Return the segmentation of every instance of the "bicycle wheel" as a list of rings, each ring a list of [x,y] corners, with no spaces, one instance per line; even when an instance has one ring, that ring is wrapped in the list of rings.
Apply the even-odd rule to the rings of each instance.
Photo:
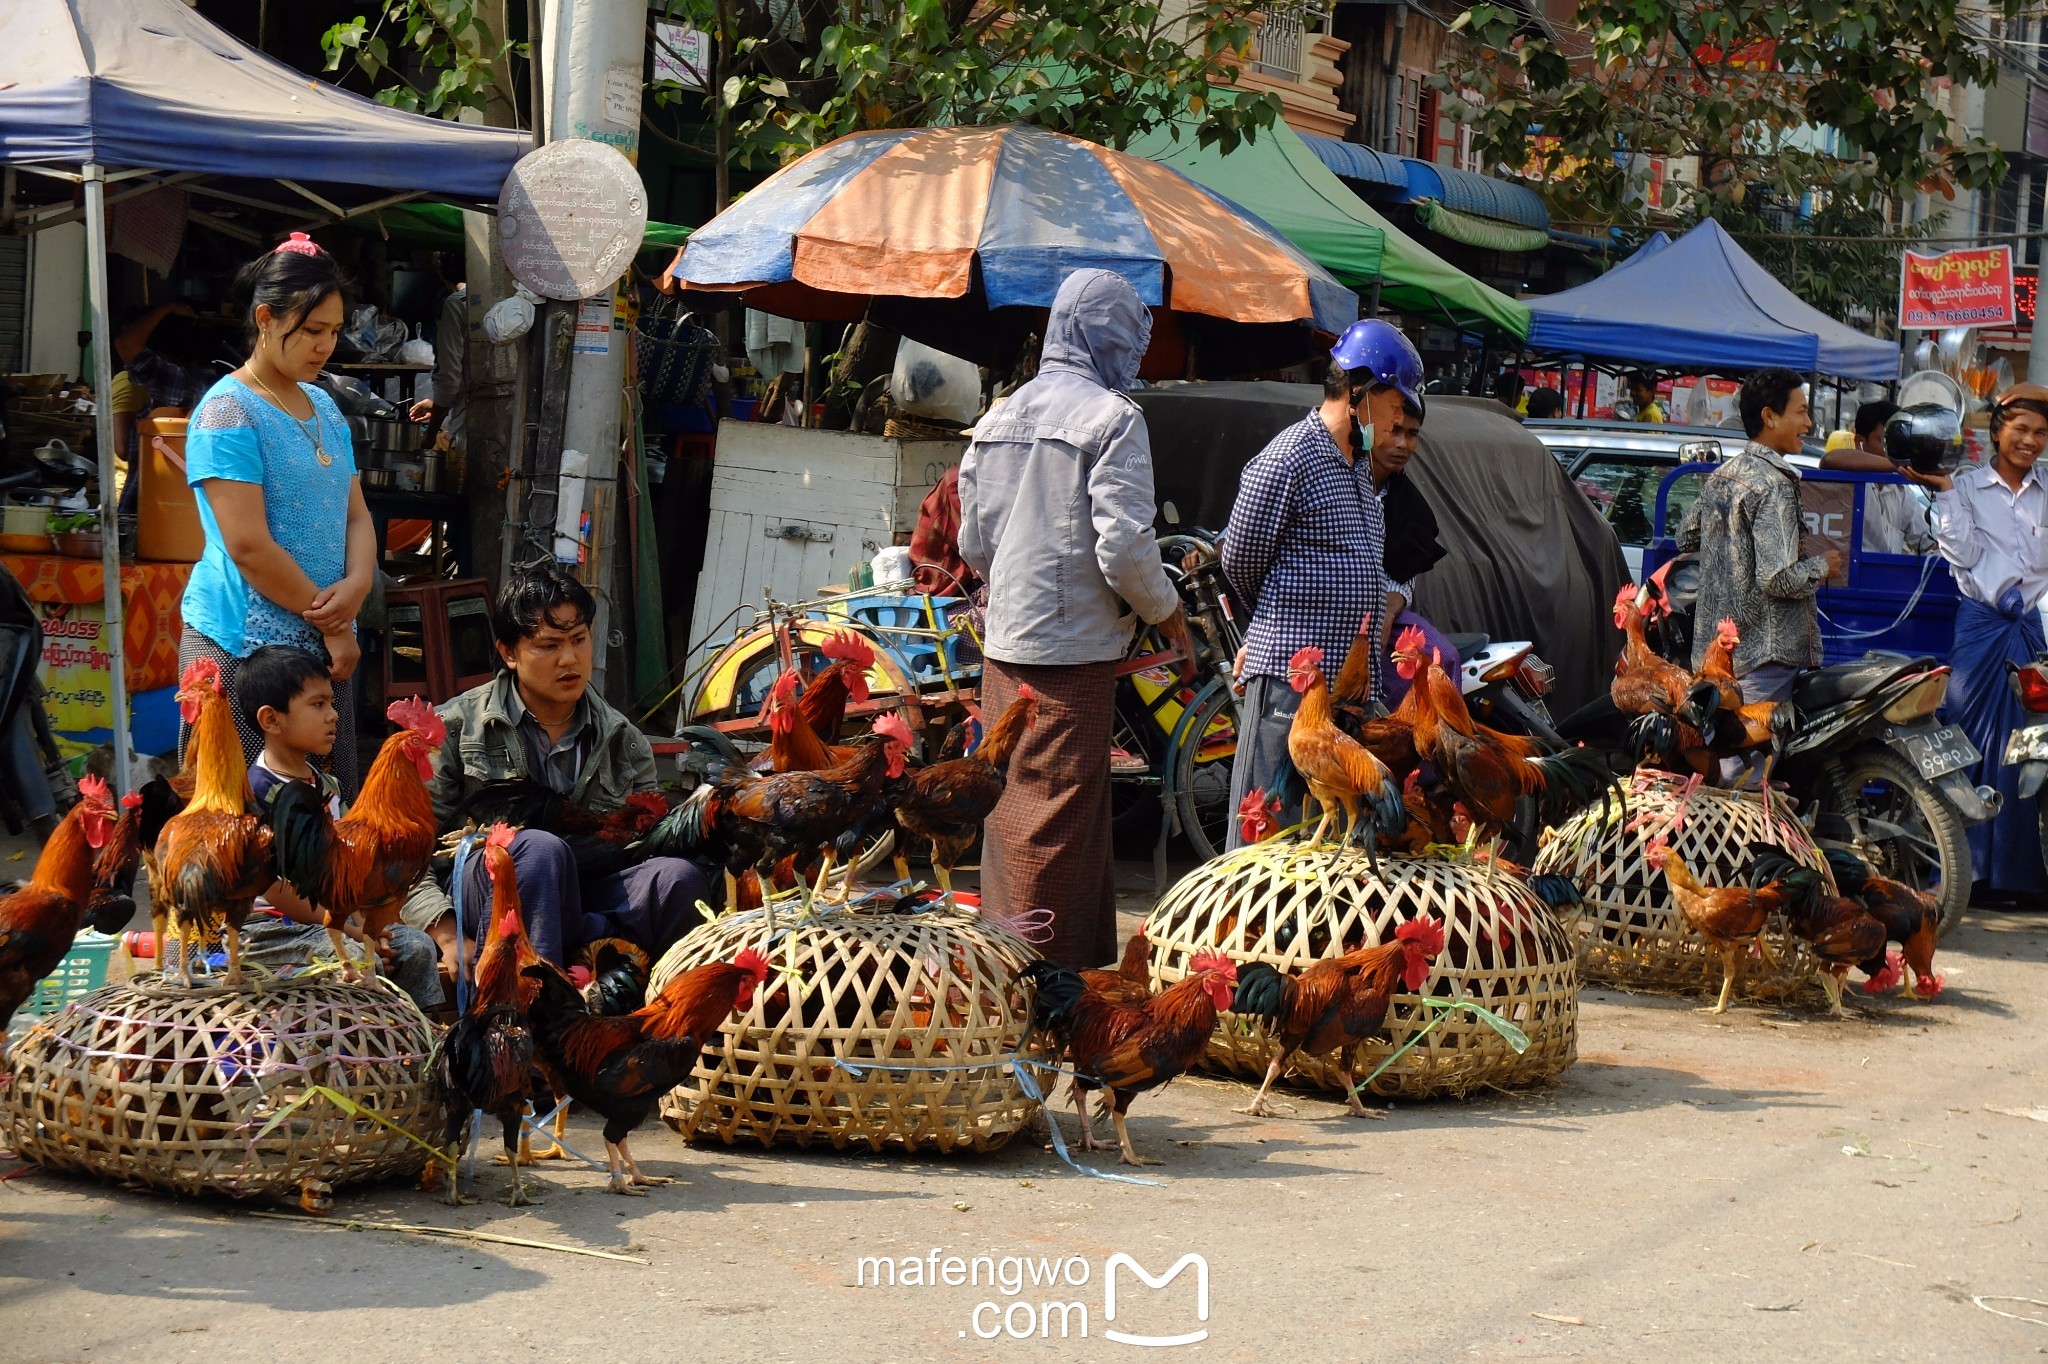
[[[1205,861],[1219,855],[1226,845],[1232,813],[1229,801],[1237,737],[1238,717],[1236,698],[1230,687],[1219,684],[1210,686],[1197,698],[1181,732],[1182,737],[1173,755],[1176,811],[1181,829],[1198,858]]]

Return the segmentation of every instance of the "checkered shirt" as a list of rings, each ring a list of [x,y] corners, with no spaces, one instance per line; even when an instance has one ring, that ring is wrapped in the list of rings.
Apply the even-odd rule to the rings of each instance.
[[[1223,567],[1234,589],[1253,608],[1243,675],[1285,677],[1292,655],[1306,645],[1322,647],[1324,676],[1334,681],[1356,639],[1379,640],[1388,587],[1384,569],[1384,522],[1368,459],[1346,462],[1317,412],[1280,432],[1244,470],[1222,548]],[[1375,648],[1371,672],[1373,695],[1382,692],[1381,661]]]

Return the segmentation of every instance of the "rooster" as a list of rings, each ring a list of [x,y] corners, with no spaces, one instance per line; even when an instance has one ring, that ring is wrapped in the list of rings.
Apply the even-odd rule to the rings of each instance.
[[[1617,778],[1591,749],[1573,746],[1554,753],[1534,739],[1502,733],[1474,722],[1455,682],[1450,677],[1418,628],[1408,627],[1397,641],[1394,657],[1397,669],[1413,683],[1396,717],[1406,712],[1417,750],[1475,823],[1488,832],[1515,827],[1518,800],[1526,796],[1536,800],[1538,820],[1552,824],[1566,813],[1616,789]]]
[[[357,914],[367,951],[361,973],[374,978],[377,960],[375,945],[386,929],[398,921],[402,904],[435,852],[437,825],[428,788],[435,756],[446,738],[445,726],[428,703],[414,697],[390,703],[386,717],[400,728],[383,743],[353,807],[338,821],[332,818],[317,788],[297,781],[279,787],[271,812],[279,872],[304,899],[321,908],[345,975],[354,980],[358,974],[343,940],[342,925]]]
[[[161,975],[169,979],[175,954],[179,981],[190,987],[192,958],[226,928],[229,960],[225,983],[232,988],[241,985],[240,930],[257,898],[277,879],[272,830],[249,809],[251,795],[241,745],[216,662],[204,656],[194,659],[183,674],[177,699],[190,731],[187,757],[195,775],[191,798],[184,808],[165,822],[155,845],[155,865],[162,878],[152,886],[152,900],[164,903],[164,919],[179,950],[173,955],[160,928],[157,948]],[[318,791],[307,783],[290,783],[318,798]]]
[[[445,1141],[451,1145],[458,1140],[472,1113],[481,1111],[499,1119],[512,1178],[507,1203],[516,1207],[528,1202],[519,1174],[521,1132],[537,1057],[535,1039],[524,1015],[539,987],[519,973],[539,958],[525,937],[510,846],[514,832],[508,825],[498,824],[485,842],[484,857],[493,888],[491,919],[475,968],[474,992],[467,1009],[443,1038],[438,1053],[440,1081],[453,1099]],[[451,1164],[446,1202],[460,1205],[457,1162]]]
[[[1035,724],[1039,701],[1037,691],[1025,684],[971,754],[911,772],[890,786],[889,797],[897,824],[904,833],[929,842],[934,872],[949,901],[952,897],[951,872],[967,854],[1005,790],[1009,763],[1024,733]],[[876,731],[898,734],[907,748],[909,728],[893,713],[876,721]],[[908,880],[908,864],[900,843],[895,863],[899,880]]]
[[[825,853],[816,888],[821,889],[833,863],[832,843],[859,823],[879,805],[886,781],[902,776],[907,728],[895,731],[878,721],[878,732],[861,737],[846,760],[820,772],[792,772],[759,776],[723,760],[714,752],[697,752],[692,758],[705,764],[708,778],[643,841],[653,855],[697,856],[722,863],[731,874],[753,867],[765,876],[778,863],[794,854],[800,861],[822,848]],[[806,884],[806,909],[815,891]]]
[[[108,786],[99,778],[88,776],[79,781],[80,800],[58,824],[41,851],[27,886],[0,899],[0,1069],[4,1069],[8,1023],[40,982],[61,963],[83,925],[88,923],[101,933],[119,931],[133,906],[121,907],[118,921],[93,912],[94,852],[107,844],[115,816]]]
[[[1805,884],[1805,893],[1791,900],[1784,912],[1793,933],[1808,943],[1822,964],[1821,982],[1835,1017],[1847,1017],[1842,1001],[1843,983],[1850,967],[1884,960],[1888,928],[1855,901],[1830,892],[1825,880],[1816,873]],[[1798,867],[1780,848],[1752,843],[1751,877],[1790,876],[1790,869]]]
[[[838,742],[847,702],[864,703],[869,697],[867,670],[873,666],[875,654],[864,639],[850,631],[838,631],[820,647],[820,652],[835,661],[813,679],[798,698],[799,676],[791,670],[780,674],[772,685],[764,710],[770,730],[770,747],[751,764],[757,772],[819,771],[845,759],[851,748]]]
[[[1808,894],[1821,878],[1818,872],[1784,857],[1783,850],[1767,845],[1754,845],[1745,885],[1711,888],[1699,882],[1661,836],[1646,847],[1646,861],[1651,868],[1664,874],[1674,902],[1687,924],[1721,952],[1724,979],[1717,1004],[1708,1013],[1725,1014],[1750,944],[1767,964],[1775,964],[1775,958],[1763,935],[1771,914],[1785,914],[1792,903]],[[1771,856],[1755,856],[1760,851]]]
[[[91,916],[97,921],[121,915],[123,925],[134,911],[133,890],[138,869],[147,869],[152,887],[160,883],[153,850],[166,822],[185,807],[193,788],[193,773],[188,769],[171,778],[157,777],[120,799],[121,811],[95,861]],[[153,897],[153,923],[160,943],[164,924],[163,897]]]
[[[1282,808],[1281,799],[1255,789],[1247,791],[1238,808],[1236,815],[1241,843],[1248,846],[1263,842],[1279,830],[1278,816]]]
[[[1265,1114],[1265,1098],[1298,1050],[1314,1057],[1338,1051],[1339,1076],[1346,1089],[1348,1110],[1354,1117],[1383,1118],[1384,1114],[1364,1107],[1355,1091],[1354,1076],[1365,1042],[1381,1033],[1397,980],[1410,994],[1420,990],[1445,942],[1442,922],[1430,916],[1404,922],[1394,931],[1396,940],[1312,963],[1297,976],[1288,975],[1261,961],[1240,965],[1233,1011],[1262,1018],[1276,1047],[1257,1095],[1240,1112],[1256,1116]]]
[[[591,978],[581,992],[589,1011],[597,1016],[617,1016],[630,1013],[644,1005],[651,976],[651,963],[646,952],[628,939],[609,937],[586,944],[579,955],[579,964],[589,971]]]
[[[1033,983],[1032,1028],[1056,1038],[1077,1075],[1071,1087],[1080,1121],[1079,1147],[1084,1151],[1100,1149],[1091,1131],[1087,1095],[1098,1089],[1110,1090],[1113,1118],[1123,1163],[1138,1166],[1160,1163],[1137,1155],[1125,1124],[1130,1101],[1138,1094],[1170,1082],[1202,1057],[1220,1013],[1229,1007],[1238,972],[1234,963],[1216,952],[1195,953],[1189,976],[1138,1006],[1121,1004],[1090,989],[1077,970],[1042,960],[1027,964],[1018,976]]]
[[[1901,944],[1901,954],[1874,956],[1859,966],[1870,979],[1863,984],[1865,993],[1877,994],[1902,980],[1906,966],[1912,968],[1913,993],[1923,999],[1934,999],[1944,988],[1943,978],[1933,970],[1933,957],[1939,938],[1940,916],[1937,898],[1877,873],[1867,862],[1848,850],[1830,848],[1824,853],[1840,890],[1886,927],[1887,941]]]
[[[1737,774],[1736,783],[1762,757],[1762,788],[1768,793],[1770,766],[1783,755],[1797,728],[1797,713],[1791,701],[1743,703],[1741,690],[1731,673],[1721,676],[1740,640],[1733,620],[1722,620],[1696,682],[1678,712],[1688,732],[1697,735],[1697,753],[1687,753],[1695,768],[1714,776],[1722,759],[1742,758],[1744,771]]]
[[[1084,984],[1102,996],[1115,1002],[1134,1005],[1141,1004],[1153,997],[1149,969],[1150,943],[1142,925],[1128,939],[1118,967],[1113,970],[1086,967],[1079,972]]]
[[[1631,728],[1633,749],[1638,762],[1660,761],[1672,767],[1683,761],[1706,776],[1711,770],[1688,756],[1700,747],[1697,730],[1682,726],[1678,719],[1696,682],[1692,674],[1658,655],[1647,643],[1641,593],[1634,587],[1623,587],[1614,601],[1614,621],[1627,636],[1624,651],[1610,686],[1610,699],[1620,713],[1637,717]]]
[[[1340,806],[1346,818],[1340,846],[1348,846],[1359,827],[1361,800],[1372,810],[1372,830],[1395,834],[1408,822],[1399,787],[1390,769],[1366,747],[1334,725],[1330,693],[1321,671],[1322,649],[1308,645],[1290,659],[1288,683],[1301,698],[1289,729],[1287,753],[1319,807],[1320,821],[1307,847],[1318,849]],[[1374,835],[1369,829],[1366,844],[1369,854],[1374,846]]]
[[[627,1147],[628,1136],[650,1117],[660,1097],[687,1079],[704,1045],[732,1013],[748,1008],[770,969],[765,956],[747,947],[730,963],[706,963],[673,978],[651,1002],[629,1014],[616,1017],[592,1016],[568,979],[546,962],[526,967],[523,974],[539,983],[539,993],[528,1015],[542,1052],[572,1097],[604,1118],[610,1193],[640,1196],[643,1186],[671,1182],[666,1178],[643,1175]]]
[[[631,792],[618,808],[600,813],[580,805],[533,777],[513,777],[482,784],[467,795],[457,807],[452,820],[458,829],[468,826],[486,828],[497,823],[546,831],[563,838],[574,855],[580,875],[585,879],[624,870],[636,860],[629,850],[669,813],[669,802],[660,792]]]

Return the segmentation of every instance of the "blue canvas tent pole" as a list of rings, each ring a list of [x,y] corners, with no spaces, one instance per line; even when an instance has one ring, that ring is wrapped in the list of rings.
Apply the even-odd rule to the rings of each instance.
[[[124,602],[122,590],[112,405],[112,334],[109,301],[107,233],[104,168],[96,164],[85,164],[83,171],[89,305],[92,313],[92,382],[95,399],[95,428],[99,473],[104,599],[103,637],[109,659],[114,777],[113,787],[116,798],[132,790],[128,692],[126,687]]]

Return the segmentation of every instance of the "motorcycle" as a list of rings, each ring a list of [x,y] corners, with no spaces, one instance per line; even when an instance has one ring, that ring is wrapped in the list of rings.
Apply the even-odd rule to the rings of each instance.
[[[1982,757],[1960,726],[1942,724],[1937,715],[1946,698],[1951,669],[1930,659],[1874,651],[1859,660],[1802,671],[1794,679],[1792,697],[1798,724],[1771,768],[1771,778],[1786,787],[1816,843],[1853,851],[1883,874],[1938,896],[1944,934],[1959,921],[1970,896],[1973,868],[1964,829],[1996,816],[2003,800],[1996,788],[1975,785],[1967,773]],[[1669,615],[1651,641],[1664,656],[1686,664],[1697,596],[1697,571],[1691,558],[1681,558],[1644,585],[1644,599],[1661,592]],[[1626,720],[1604,697],[1571,716],[1559,727],[1566,738],[1627,751]]]
[[[2011,732],[2004,756],[2005,765],[2018,768],[2016,792],[2022,800],[2035,800],[2042,839],[2044,861],[2048,861],[2048,800],[2039,799],[2044,786],[2048,784],[2048,654],[2038,656],[2030,663],[2011,668],[2010,682],[2022,706],[2030,718]]]

